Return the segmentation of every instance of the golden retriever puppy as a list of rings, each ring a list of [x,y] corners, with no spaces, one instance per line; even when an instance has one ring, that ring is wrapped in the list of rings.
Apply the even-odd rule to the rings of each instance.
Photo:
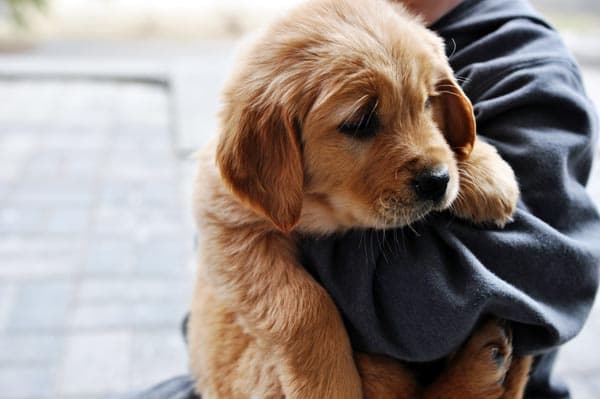
[[[341,318],[330,296],[299,264],[296,242],[299,234],[328,234],[354,228],[392,228],[406,225],[433,211],[450,208],[456,215],[477,222],[490,222],[501,226],[512,216],[518,195],[514,174],[492,147],[476,139],[472,106],[459,87],[445,58],[441,40],[401,7],[381,0],[311,0],[277,22],[247,48],[225,88],[218,142],[202,151],[194,201],[201,246],[197,280],[189,326],[190,364],[203,399],[272,398],[330,399],[377,398],[438,398],[455,399],[519,398],[523,391],[530,359],[511,361],[510,333],[497,321],[485,322],[453,357],[440,377],[428,387],[419,387],[407,368],[394,360],[353,352]]]

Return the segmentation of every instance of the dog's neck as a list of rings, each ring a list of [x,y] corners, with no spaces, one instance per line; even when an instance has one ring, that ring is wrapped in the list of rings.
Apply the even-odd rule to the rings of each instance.
[[[336,217],[335,213],[326,197],[316,194],[305,194],[303,202],[302,214],[295,231],[303,233],[322,235],[327,235],[344,230],[340,225],[340,221]]]
[[[352,212],[347,211],[343,211],[343,206],[334,206],[328,196],[324,194],[312,193],[304,193],[302,212],[300,219],[294,231],[304,234],[319,235],[324,236],[347,231],[353,228],[369,228],[373,226],[364,225],[363,219]]]
[[[421,16],[428,27],[433,24],[463,1],[461,0],[399,0],[399,2],[404,4],[410,11]]]

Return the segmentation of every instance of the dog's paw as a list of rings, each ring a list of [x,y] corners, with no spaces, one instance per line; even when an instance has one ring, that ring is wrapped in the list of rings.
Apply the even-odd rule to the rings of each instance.
[[[519,188],[512,168],[500,157],[495,148],[485,142],[477,141],[472,154],[468,159],[459,163],[460,183],[458,196],[450,208],[453,213],[459,217],[473,222],[477,224],[491,224],[501,227],[510,222],[515,211],[519,194]]]
[[[529,377],[533,360],[532,356],[514,356],[509,370],[506,376],[505,383],[504,381],[505,392],[501,399],[523,399],[524,393]]]
[[[481,370],[480,378],[492,384],[503,384],[507,372],[510,367],[512,359],[512,331],[506,322],[494,319],[492,319],[483,324],[471,337],[467,342],[462,351],[462,355],[474,362],[475,370]]]
[[[504,382],[512,361],[512,331],[506,322],[493,319],[483,324],[480,328],[476,330],[456,356],[453,366],[466,372],[464,376],[463,386],[469,391],[465,393],[465,398],[500,398],[504,393]]]
[[[446,390],[454,393],[451,397],[459,397],[465,399],[499,399],[505,394],[504,382],[512,361],[512,332],[506,323],[496,320],[490,320],[479,327],[451,360],[446,375]]]

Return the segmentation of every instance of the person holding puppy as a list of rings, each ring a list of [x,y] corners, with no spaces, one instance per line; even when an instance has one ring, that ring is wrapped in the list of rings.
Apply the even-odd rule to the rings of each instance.
[[[306,239],[303,243],[303,264],[332,296],[342,315],[355,350],[427,365],[423,375],[435,374],[436,360],[448,356],[466,339],[482,318],[492,315],[511,323],[516,354],[532,354],[536,357],[525,399],[566,399],[570,397],[567,387],[550,377],[558,347],[580,331],[592,305],[598,285],[598,264],[600,260],[600,219],[585,189],[595,146],[596,120],[592,106],[585,95],[578,68],[554,31],[522,0],[404,0],[405,5],[424,19],[446,42],[449,61],[474,107],[480,137],[492,144],[514,169],[520,184],[521,198],[514,220],[503,229],[474,227],[445,213],[433,215],[409,228],[392,231],[361,231],[324,239]],[[192,398],[192,384],[188,378],[179,378],[134,396],[138,398]]]
[[[405,0],[406,6],[423,16],[431,28],[445,39],[450,63],[474,107],[478,134],[494,146],[515,171],[521,190],[521,199],[513,221],[502,230],[475,228],[444,213],[396,233],[356,232],[341,237],[305,242],[303,263],[333,296],[344,317],[355,350],[383,354],[408,361],[427,362],[447,355],[468,336],[482,315],[491,314],[511,322],[514,334],[513,343],[517,354],[535,354],[536,358],[525,399],[570,398],[567,388],[550,376],[558,347],[580,331],[592,305],[597,288],[600,253],[600,222],[594,206],[585,189],[595,148],[597,123],[592,106],[585,95],[578,68],[554,31],[523,1],[470,0],[458,1]],[[355,249],[367,243],[367,251]]]

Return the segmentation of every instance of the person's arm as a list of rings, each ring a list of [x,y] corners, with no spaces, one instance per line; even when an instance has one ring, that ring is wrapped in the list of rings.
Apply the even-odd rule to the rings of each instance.
[[[596,209],[585,188],[589,175],[595,147],[596,121],[592,106],[586,97],[577,68],[566,59],[533,60],[513,65],[509,69],[481,84],[475,109],[481,134],[498,149],[501,155],[513,166],[521,187],[521,200],[514,223],[503,231],[482,233],[459,225],[451,229],[454,235],[499,279],[518,291],[514,294],[525,294],[523,305],[504,311],[500,302],[495,309],[526,325],[518,326],[517,349],[531,352],[562,344],[579,332],[591,307],[598,286],[598,265],[600,261],[600,224]],[[536,311],[520,320],[529,308]]]
[[[580,331],[591,307],[598,284],[598,265],[600,257],[600,219],[584,187],[589,175],[594,146],[595,119],[590,102],[586,99],[576,67],[564,60],[543,60],[509,68],[470,89],[476,98],[474,102],[479,132],[513,167],[520,183],[522,196],[514,221],[501,230],[478,228],[446,214],[432,216],[410,228],[384,232],[352,232],[342,237],[323,239],[307,239],[303,244],[304,264],[330,292],[344,316],[354,347],[359,350],[384,354],[409,361],[428,361],[448,355],[464,340],[482,315],[491,313],[513,322],[517,353],[541,353],[567,341]]]

